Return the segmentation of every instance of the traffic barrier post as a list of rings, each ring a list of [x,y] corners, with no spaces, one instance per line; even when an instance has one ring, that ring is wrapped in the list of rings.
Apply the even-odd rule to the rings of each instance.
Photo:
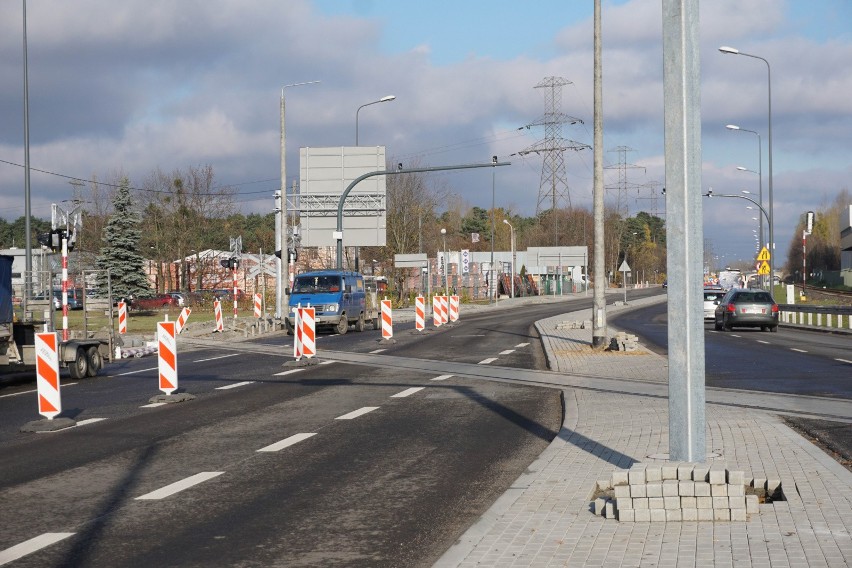
[[[179,335],[181,333],[183,328],[186,324],[191,313],[191,309],[187,307],[184,307],[181,312],[177,320],[176,325],[176,331]]]
[[[316,355],[315,334],[315,308],[309,307],[303,308],[300,318],[302,331],[301,335],[302,351],[303,356],[310,359]]]
[[[433,321],[433,325],[436,327],[440,327],[443,321],[441,315],[440,299],[438,295],[434,295],[432,303]]]
[[[158,352],[159,389],[167,395],[171,395],[178,387],[178,382],[176,352],[176,337],[175,322],[157,322]]]
[[[262,316],[262,296],[259,292],[254,295],[254,314],[255,318],[260,319]]]
[[[118,328],[119,334],[127,334],[127,304],[123,301],[118,301]]]
[[[58,343],[56,333],[35,333],[35,344],[36,358],[38,410],[40,414],[49,420],[53,420],[62,411],[59,376]]]
[[[449,310],[448,303],[448,296],[444,295],[440,297],[441,307],[441,316],[443,325],[449,322],[448,314]]]
[[[460,299],[458,295],[454,295],[449,297],[449,318],[452,323],[458,321],[459,317],[460,303]]]
[[[221,304],[219,300],[214,300],[213,304],[214,308],[215,324],[216,328],[215,329],[216,332],[223,332],[224,330],[222,310]]]
[[[302,309],[299,303],[293,311],[294,313],[294,327],[293,331],[294,339],[294,357],[297,361],[300,360],[303,354],[302,343],[302,334],[301,313]]]
[[[381,330],[383,339],[390,339],[393,337],[392,318],[392,306],[390,300],[385,299],[381,301]]]
[[[425,300],[423,296],[417,296],[415,299],[415,327],[417,331],[423,331],[425,328]]]

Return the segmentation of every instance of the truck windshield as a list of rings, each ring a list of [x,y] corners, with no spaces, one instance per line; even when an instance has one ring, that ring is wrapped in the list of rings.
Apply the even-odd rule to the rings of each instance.
[[[319,293],[340,292],[341,278],[338,276],[313,276],[311,277],[297,277],[294,286],[293,293]]]

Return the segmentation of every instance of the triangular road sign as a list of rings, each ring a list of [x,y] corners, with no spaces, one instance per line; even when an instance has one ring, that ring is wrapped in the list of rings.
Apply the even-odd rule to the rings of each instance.
[[[624,260],[618,270],[618,271],[623,272],[629,272],[632,270],[631,269],[627,263],[626,260]]]
[[[770,269],[768,264],[766,261],[762,261],[762,262],[758,270],[758,275],[764,276],[770,274]]]
[[[759,253],[757,257],[757,260],[762,262],[769,261],[770,259],[770,254],[767,248],[763,247]]]

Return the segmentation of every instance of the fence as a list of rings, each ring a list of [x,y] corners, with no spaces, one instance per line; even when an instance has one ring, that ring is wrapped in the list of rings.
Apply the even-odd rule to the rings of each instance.
[[[780,304],[780,322],[783,323],[829,330],[852,330],[852,307],[840,306],[815,306]]]

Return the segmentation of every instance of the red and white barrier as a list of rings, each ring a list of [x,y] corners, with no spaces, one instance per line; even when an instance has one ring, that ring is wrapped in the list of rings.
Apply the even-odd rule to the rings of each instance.
[[[454,322],[458,321],[459,317],[460,303],[460,299],[458,295],[454,295],[449,297],[449,318],[450,322]]]
[[[303,354],[302,341],[301,311],[300,303],[294,310],[294,327],[293,331],[294,337],[294,358],[299,361]]]
[[[214,308],[215,323],[216,327],[215,332],[223,332],[224,330],[222,310],[221,304],[219,300],[214,300],[213,304]]]
[[[316,356],[315,331],[315,308],[309,307],[303,309],[300,318],[301,330],[302,355],[307,358]]]
[[[449,322],[448,314],[449,310],[448,303],[448,297],[444,295],[445,296],[440,296],[440,304],[442,323],[445,324]]]
[[[415,329],[418,331],[423,331],[425,328],[425,299],[421,296],[417,296],[415,299]]]
[[[118,328],[119,334],[127,334],[127,304],[121,300],[118,304]]]
[[[177,389],[178,383],[176,353],[176,337],[175,322],[157,322],[158,352],[159,387],[165,394],[169,395]]]
[[[256,293],[254,296],[254,317],[258,319],[262,318],[262,297],[260,293]]]
[[[392,302],[386,299],[381,301],[381,330],[383,339],[390,339],[393,337],[392,316]]]
[[[181,312],[177,320],[176,325],[176,331],[179,335],[186,324],[191,313],[191,309],[187,307],[184,307]]]
[[[35,348],[37,364],[37,386],[38,408],[39,414],[51,420],[62,411],[59,377],[58,344],[56,333],[35,333]]]
[[[440,327],[443,322],[441,315],[441,309],[439,296],[435,295],[432,302],[433,322],[434,327]]]
[[[61,246],[62,260],[62,333],[63,341],[69,340],[68,318],[68,243],[67,238],[63,237]]]

